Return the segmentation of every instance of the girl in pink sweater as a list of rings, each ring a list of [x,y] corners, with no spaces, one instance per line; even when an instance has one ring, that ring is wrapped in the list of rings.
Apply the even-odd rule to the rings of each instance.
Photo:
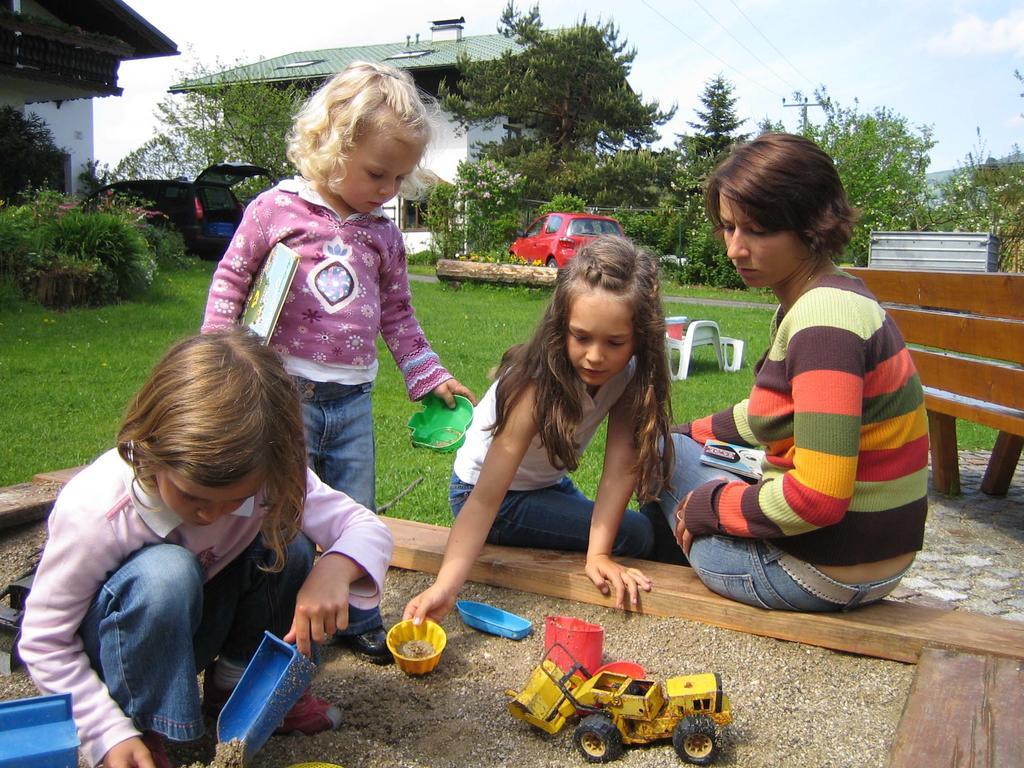
[[[391,534],[377,516],[347,496],[326,486],[307,468],[300,405],[294,386],[275,353],[250,334],[234,330],[186,339],[167,352],[129,406],[118,434],[117,445],[72,479],[58,497],[49,520],[49,536],[27,604],[19,650],[36,685],[45,693],[70,692],[84,758],[105,768],[170,768],[163,740],[186,741],[203,735],[205,714],[214,718],[268,629],[310,656],[315,645],[347,624],[349,606],[376,608],[392,548]],[[338,708],[306,691],[285,719],[282,729],[310,734],[340,725]],[[202,704],[196,674],[205,668]],[[324,553],[313,565],[316,544]]]
[[[380,207],[400,191],[410,196],[419,185],[420,163],[434,127],[432,113],[407,72],[379,64],[354,62],[315,92],[297,116],[288,143],[288,157],[301,174],[259,195],[247,208],[235,236],[213,276],[203,324],[204,331],[238,323],[252,282],[273,247],[281,242],[300,255],[298,268],[270,343],[282,356],[286,370],[295,377],[303,402],[309,464],[324,481],[369,508],[375,509],[375,453],[371,395],[378,368],[376,338],[381,334],[404,378],[410,399],[417,400],[432,392],[454,407],[454,394],[476,398],[444,368],[419,325],[412,306],[402,234]],[[378,664],[391,662],[379,611],[352,610],[348,629],[337,637],[363,657]]]

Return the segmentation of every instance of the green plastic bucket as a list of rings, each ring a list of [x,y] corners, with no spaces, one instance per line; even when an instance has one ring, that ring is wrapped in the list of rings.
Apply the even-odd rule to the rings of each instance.
[[[466,430],[472,421],[473,405],[467,398],[455,394],[456,408],[450,409],[441,398],[428,394],[422,401],[423,409],[412,416],[408,422],[412,443],[419,447],[424,447],[441,452],[450,452],[459,448],[464,442]]]

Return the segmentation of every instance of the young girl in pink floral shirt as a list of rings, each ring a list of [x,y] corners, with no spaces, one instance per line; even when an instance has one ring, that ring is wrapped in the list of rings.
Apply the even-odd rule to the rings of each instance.
[[[300,255],[300,262],[270,344],[282,355],[286,370],[296,378],[302,398],[310,465],[326,483],[370,508],[375,508],[375,464],[371,392],[377,372],[376,337],[381,333],[404,378],[412,401],[432,392],[453,406],[455,394],[475,397],[444,368],[419,325],[411,303],[404,246],[400,231],[380,208],[385,202],[418,183],[419,163],[431,136],[432,116],[408,73],[382,65],[355,61],[312,95],[297,117],[289,138],[288,157],[301,174],[256,197],[248,206],[232,242],[214,273],[203,324],[204,331],[238,323],[253,279],[274,246],[282,242]],[[347,633],[338,637],[370,661],[390,662],[379,611],[352,609]]]

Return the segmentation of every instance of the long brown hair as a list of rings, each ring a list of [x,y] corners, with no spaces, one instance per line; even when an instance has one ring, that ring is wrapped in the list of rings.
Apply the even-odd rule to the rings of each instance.
[[[127,408],[117,438],[117,449],[122,458],[133,467],[136,480],[147,492],[156,494],[155,472],[162,469],[173,471],[197,485],[223,488],[255,472],[264,479],[264,502],[269,508],[261,529],[269,547],[276,555],[271,571],[279,571],[284,565],[284,547],[300,530],[306,487],[306,455],[300,404],[292,378],[286,373],[276,353],[255,336],[243,330],[231,329],[187,338],[174,345],[156,365]]]
[[[706,186],[706,210],[717,231],[721,233],[720,200],[722,196],[730,200],[752,221],[769,232],[794,231],[808,248],[813,258],[822,259],[841,254],[850,240],[858,214],[849,204],[842,183],[831,158],[813,142],[801,136],[779,133],[766,133],[747,143],[737,145],[714,170]]]
[[[530,342],[508,350],[499,367],[494,434],[500,434],[517,402],[531,386],[535,392],[533,418],[551,465],[573,471],[578,467],[576,431],[582,418],[585,386],[574,370],[567,351],[569,315],[575,298],[586,292],[600,290],[624,299],[632,309],[636,371],[623,396],[629,398],[637,454],[633,471],[637,479],[637,496],[642,500],[656,497],[670,476],[674,460],[669,432],[671,420],[670,381],[664,345],[665,329],[656,259],[623,237],[600,237],[585,245],[558,275],[554,293]]]

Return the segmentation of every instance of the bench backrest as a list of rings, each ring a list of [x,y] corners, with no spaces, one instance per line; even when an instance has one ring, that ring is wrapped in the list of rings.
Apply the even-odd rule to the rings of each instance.
[[[1018,411],[1024,409],[1024,274],[1000,273],[955,273],[851,268],[846,270],[864,281],[894,319],[907,342],[924,386]]]

